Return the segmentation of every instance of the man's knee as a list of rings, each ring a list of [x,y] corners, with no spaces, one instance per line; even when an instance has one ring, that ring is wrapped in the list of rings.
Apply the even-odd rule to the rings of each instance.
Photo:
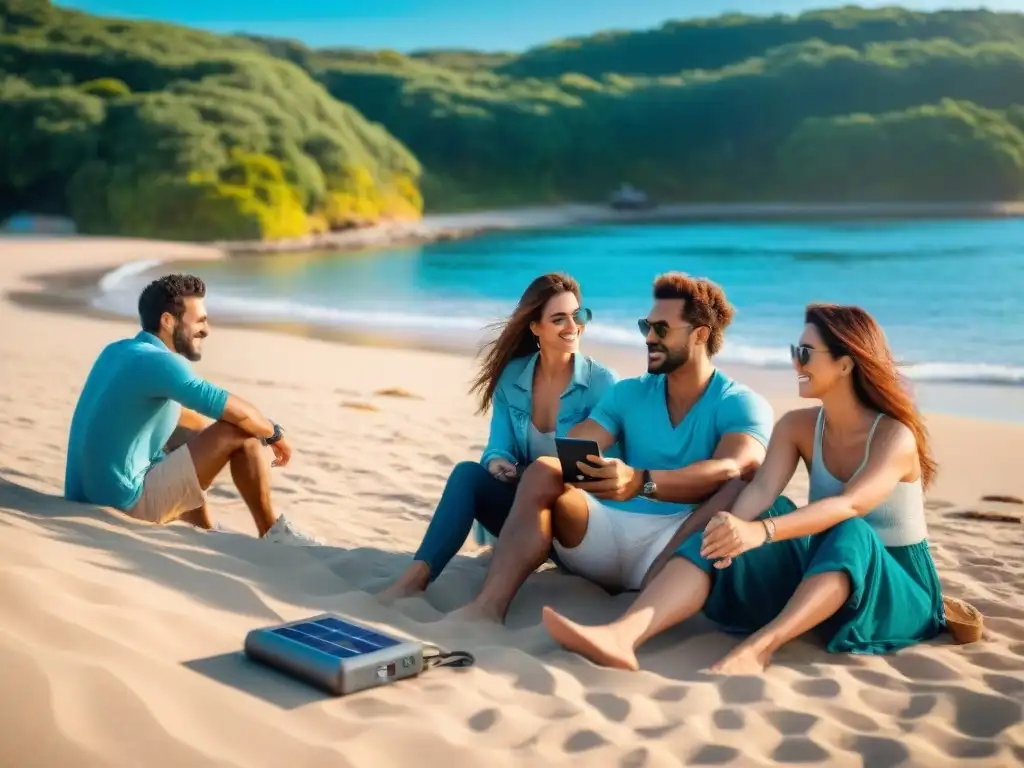
[[[202,433],[214,433],[220,441],[227,443],[233,443],[241,447],[243,443],[248,440],[256,440],[250,434],[240,427],[234,424],[224,421],[217,421],[204,429]]]
[[[187,443],[194,459],[198,453],[201,458],[227,457],[240,450],[244,450],[248,455],[257,455],[262,447],[260,441],[238,426],[225,421],[217,421],[194,435]]]
[[[559,460],[553,457],[540,457],[527,468],[520,479],[518,493],[528,493],[545,505],[554,503],[557,498],[566,491]]]
[[[254,460],[262,460],[264,457],[264,447],[259,439],[251,436],[246,436],[241,443],[240,451],[248,458]]]

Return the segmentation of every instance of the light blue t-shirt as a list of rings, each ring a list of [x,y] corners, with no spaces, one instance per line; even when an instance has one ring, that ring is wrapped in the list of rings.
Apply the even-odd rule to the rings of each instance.
[[[677,426],[671,425],[666,398],[666,375],[648,374],[620,381],[609,390],[591,413],[589,417],[623,443],[625,464],[638,469],[659,470],[680,469],[697,462],[711,459],[722,437],[730,433],[749,434],[767,447],[774,423],[774,412],[766,399],[716,369],[702,396]],[[625,501],[601,501],[605,505],[626,511],[648,514],[673,514],[694,509],[697,505],[657,501],[639,496]]]
[[[144,477],[151,465],[164,457],[164,447],[177,425],[182,405],[212,419],[219,419],[227,402],[228,393],[196,375],[185,358],[171,351],[155,335],[142,331],[136,337],[111,343],[99,355],[86,381],[75,410],[70,429],[65,481],[65,498],[130,511],[141,494]]]

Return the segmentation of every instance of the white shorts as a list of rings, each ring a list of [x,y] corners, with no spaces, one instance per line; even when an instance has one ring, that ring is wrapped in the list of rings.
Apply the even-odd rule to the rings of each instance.
[[[589,512],[588,526],[583,539],[576,548],[565,548],[555,541],[554,549],[565,566],[574,573],[610,588],[637,590],[650,567],[692,511],[685,511],[673,514],[657,515],[630,512],[607,506],[590,494],[585,493]]]

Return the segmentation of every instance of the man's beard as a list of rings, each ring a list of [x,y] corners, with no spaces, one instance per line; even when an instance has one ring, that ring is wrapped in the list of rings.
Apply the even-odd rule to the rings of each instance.
[[[187,359],[194,362],[201,360],[201,351],[196,347],[192,345],[195,337],[190,336],[183,323],[178,322],[173,332],[172,337],[175,352],[181,355]]]
[[[688,347],[671,350],[660,344],[647,344],[648,352],[660,352],[664,357],[663,361],[658,364],[653,364],[648,360],[648,373],[663,375],[667,375],[682,367],[687,364],[690,358],[690,351]]]

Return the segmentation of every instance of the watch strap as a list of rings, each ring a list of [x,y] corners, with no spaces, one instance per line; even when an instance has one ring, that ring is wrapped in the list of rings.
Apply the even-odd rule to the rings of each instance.
[[[260,438],[261,442],[264,446],[269,446],[278,442],[283,436],[283,431],[279,424],[273,422],[274,432],[270,437],[266,437]]]
[[[652,498],[655,494],[657,489],[656,485],[653,480],[649,469],[644,469],[642,472],[642,495],[648,498]]]

